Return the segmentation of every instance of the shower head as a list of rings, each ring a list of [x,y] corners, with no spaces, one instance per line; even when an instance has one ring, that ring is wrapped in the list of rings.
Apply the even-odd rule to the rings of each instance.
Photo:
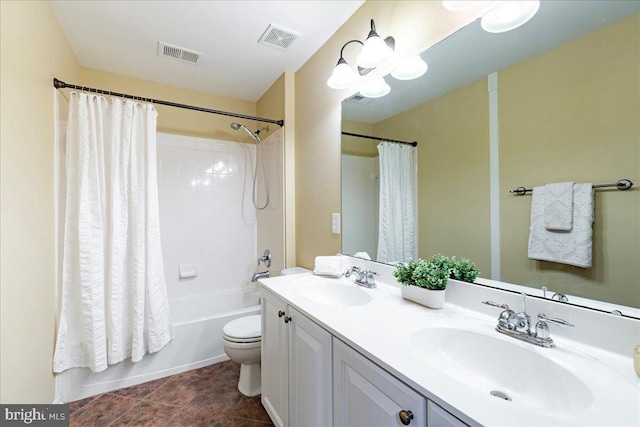
[[[256,141],[257,135],[255,135],[246,127],[244,125],[233,122],[233,123],[230,125],[232,129],[237,130],[243,129],[246,132]]]

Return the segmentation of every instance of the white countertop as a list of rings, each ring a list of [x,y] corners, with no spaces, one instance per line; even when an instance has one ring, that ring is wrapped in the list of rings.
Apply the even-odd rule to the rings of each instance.
[[[363,354],[426,397],[439,404],[470,425],[503,426],[640,426],[640,378],[634,373],[631,349],[627,357],[562,337],[550,332],[558,347],[554,349],[545,349],[507,337],[495,331],[498,311],[493,316],[471,310],[448,301],[442,310],[433,310],[403,299],[398,288],[378,282],[378,287],[374,289],[358,288],[373,297],[368,304],[343,306],[318,303],[300,294],[301,286],[319,286],[313,283],[315,275],[307,273],[260,280],[262,286],[283,299],[341,340]],[[569,410],[546,411],[514,401],[508,402],[489,395],[488,391],[471,387],[442,372],[414,351],[411,345],[411,334],[426,327],[455,327],[487,335],[541,355],[555,362],[592,387],[594,404],[578,406]],[[531,370],[530,366],[522,365],[521,370]],[[476,352],[478,348],[468,348],[469,352]]]

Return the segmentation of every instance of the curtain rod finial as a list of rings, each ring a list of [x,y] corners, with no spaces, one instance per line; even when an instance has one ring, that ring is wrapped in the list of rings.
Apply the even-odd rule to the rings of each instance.
[[[61,81],[56,78],[53,78],[53,84],[56,89],[59,89],[67,87],[65,83]]]

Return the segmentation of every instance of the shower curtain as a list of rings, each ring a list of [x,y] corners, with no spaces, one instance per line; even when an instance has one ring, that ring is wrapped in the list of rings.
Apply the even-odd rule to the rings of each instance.
[[[146,352],[158,352],[173,338],[160,244],[156,160],[156,112],[153,105],[115,98],[107,99],[101,96],[72,92],[70,98],[66,148],[67,172],[62,281],[62,305],[54,358],[54,372],[60,372],[73,367],[87,367],[96,373],[105,370],[108,366],[130,357],[135,362],[140,360]]]
[[[417,156],[416,147],[387,142],[382,142],[377,146],[379,154],[380,176],[379,227],[377,260],[381,262],[393,263],[417,259],[418,255],[417,228]]]

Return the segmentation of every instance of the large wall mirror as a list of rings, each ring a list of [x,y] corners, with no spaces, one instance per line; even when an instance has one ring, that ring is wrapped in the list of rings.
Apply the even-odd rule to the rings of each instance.
[[[385,76],[392,93],[376,100],[355,95],[342,102],[343,132],[417,142],[417,184],[418,256],[427,259],[436,253],[467,258],[476,263],[482,278],[529,287],[569,295],[569,303],[586,304],[583,299],[620,305],[624,315],[639,316],[640,302],[640,1],[542,1],[538,14],[525,25],[507,33],[495,34],[484,32],[476,21],[421,54],[430,67],[424,76],[412,81],[401,81]],[[532,195],[514,196],[509,190],[522,186],[528,188],[559,182],[606,184],[625,178],[636,183],[630,190],[598,189],[594,192],[594,222],[592,228],[592,267],[584,268],[527,258]],[[342,135],[343,252],[377,258],[379,187],[378,141]]]

